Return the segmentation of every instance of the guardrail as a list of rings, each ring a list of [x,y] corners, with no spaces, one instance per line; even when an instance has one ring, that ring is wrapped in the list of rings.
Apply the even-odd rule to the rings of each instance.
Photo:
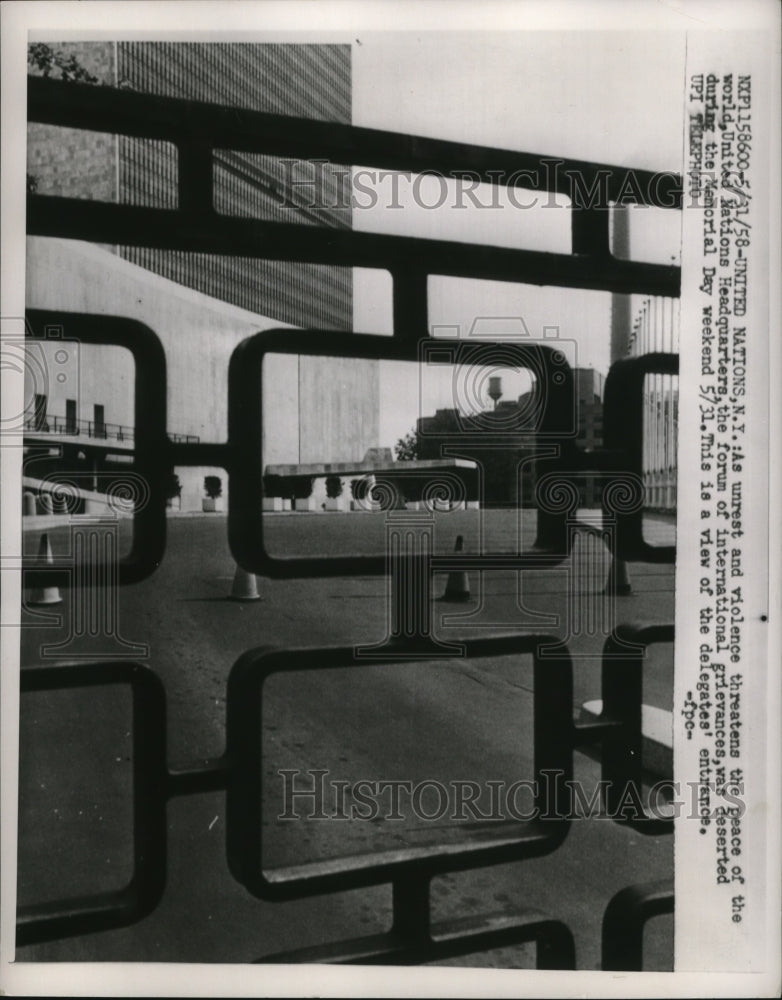
[[[84,436],[91,439],[102,440],[112,439],[121,442],[135,442],[135,428],[130,426],[57,416],[47,415],[43,418],[35,417],[24,420],[24,430],[37,433],[70,436]],[[168,438],[175,443],[196,444],[200,443],[200,436],[169,433]]]

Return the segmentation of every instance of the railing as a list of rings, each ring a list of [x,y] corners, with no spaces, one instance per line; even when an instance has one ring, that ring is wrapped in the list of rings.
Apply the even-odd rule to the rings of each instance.
[[[650,509],[675,511],[677,506],[677,451],[679,394],[677,376],[657,373],[649,378],[644,388],[644,441],[643,474],[645,490],[645,506]],[[639,357],[653,352],[679,354],[679,324],[676,300],[648,298],[642,305],[634,321],[628,347],[628,356]]]
[[[431,926],[429,882],[434,875],[557,851],[569,828],[567,818],[509,829],[501,840],[441,849],[407,849],[284,873],[259,871],[261,762],[258,747],[259,705],[264,680],[271,672],[353,666],[360,684],[362,665],[455,655],[432,635],[431,575],[435,572],[552,567],[566,560],[573,544],[566,498],[579,475],[595,474],[603,484],[604,523],[617,558],[673,563],[675,548],[648,546],[643,537],[640,505],[630,498],[643,470],[643,381],[649,373],[673,374],[679,358],[656,353],[620,362],[608,373],[604,419],[606,447],[588,454],[576,452],[572,371],[552,345],[520,346],[518,364],[539,373],[549,390],[539,429],[547,442],[537,472],[552,489],[547,503],[539,497],[537,546],[530,553],[431,555],[431,550],[401,551],[397,559],[366,557],[279,559],[266,552],[260,511],[264,488],[262,366],[268,352],[419,361],[422,349],[464,351],[462,341],[428,337],[427,277],[436,274],[664,296],[679,295],[679,268],[613,258],[609,248],[609,211],[584,202],[581,194],[607,175],[607,197],[617,199],[629,170],[609,165],[563,160],[552,174],[540,156],[296,119],[33,78],[28,84],[30,121],[169,141],[178,147],[178,209],[144,208],[30,194],[27,214],[29,233],[106,243],[388,269],[393,279],[393,337],[281,329],[251,337],[233,352],[228,373],[229,442],[209,443],[173,440],[166,430],[167,394],[164,351],[153,330],[129,319],[33,310],[28,316],[33,336],[44,337],[47,324],[77,331],[81,342],[120,345],[133,352],[135,363],[135,466],[148,485],[148,502],[134,514],[133,550],[119,565],[121,584],[148,578],[166,556],[165,484],[175,466],[223,466],[229,475],[228,535],[232,554],[243,569],[279,578],[389,574],[391,636],[376,647],[249,651],[235,665],[227,685],[227,755],[175,774],[166,769],[163,688],[153,673],[140,665],[97,664],[22,671],[22,690],[84,686],[106,681],[130,684],[134,694],[136,872],[129,888],[111,897],[52,902],[19,914],[18,942],[38,941],[133,923],[156,907],[168,864],[166,804],[173,796],[222,789],[227,797],[227,858],[231,873],[252,895],[267,899],[290,899],[385,883],[393,885],[394,923],[390,934],[264,957],[263,961],[421,962],[536,939],[539,967],[573,968],[573,932],[555,916],[525,910],[501,921],[468,921],[456,929]],[[572,253],[556,254],[304,226],[217,215],[213,206],[212,175],[215,149],[318,158],[409,171],[429,170],[549,191],[571,197]],[[604,715],[590,724],[574,725],[571,657],[567,647],[552,636],[525,635],[463,643],[458,654],[468,657],[527,653],[535,658],[535,767],[556,770],[564,797],[574,750],[587,743],[601,747],[603,774],[616,787],[641,780],[641,681],[645,643],[670,640],[670,628],[632,629],[621,625],[605,643],[603,673]],[[628,956],[604,950],[609,966],[640,965],[639,929],[649,910],[641,889],[620,898],[606,916],[607,935],[629,912]],[[632,171],[641,202],[669,209],[681,207],[681,178]],[[26,586],[71,585],[68,569],[26,568]],[[639,833],[670,833],[672,822],[635,818]],[[657,893],[653,907],[670,907],[670,896]],[[624,503],[612,508],[608,496],[624,495]]]
[[[47,415],[43,417],[28,418],[24,423],[24,430],[39,433],[53,434],[69,436],[85,436],[90,439],[103,440],[113,439],[119,442],[135,442],[135,428],[130,426]],[[201,441],[199,435],[190,435],[169,433],[168,437],[174,443],[197,444]]]

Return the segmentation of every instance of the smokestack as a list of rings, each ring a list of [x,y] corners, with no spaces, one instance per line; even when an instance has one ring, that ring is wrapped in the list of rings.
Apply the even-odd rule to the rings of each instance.
[[[499,400],[503,396],[502,387],[502,379],[498,376],[489,377],[489,382],[488,395],[493,400],[495,410]]]
[[[626,356],[628,349],[631,330],[631,295],[614,293],[611,300],[610,357],[611,363]],[[630,252],[629,214],[627,207],[614,205],[612,213],[612,254],[619,259],[629,259]]]

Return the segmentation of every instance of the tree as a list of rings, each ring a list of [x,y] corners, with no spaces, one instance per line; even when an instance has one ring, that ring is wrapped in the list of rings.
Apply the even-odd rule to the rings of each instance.
[[[96,85],[100,85],[100,80],[81,65],[73,54],[68,55],[44,43],[33,43],[28,46],[27,57],[28,66],[44,77],[58,79],[68,82],[84,83]],[[33,174],[27,173],[26,178],[26,185],[27,193],[34,194],[38,188],[38,180]]]
[[[309,498],[312,494],[315,482],[314,477],[302,476],[295,476],[289,478],[288,482],[290,491],[289,495],[294,499],[299,499],[303,500]]]
[[[222,494],[222,483],[220,477],[212,475],[204,477],[204,489],[207,495],[211,499],[218,499]]]
[[[417,429],[413,429],[406,435],[398,440],[394,448],[397,461],[412,461],[419,458],[420,446],[419,438]]]
[[[34,43],[28,46],[27,61],[30,67],[39,71],[43,77],[52,77],[69,82],[96,84],[100,83],[99,79],[82,66],[74,55],[68,55],[44,43]]]
[[[171,472],[167,478],[165,485],[166,499],[170,500],[178,498],[181,496],[182,486],[177,473]]]
[[[335,499],[342,495],[343,489],[342,479],[336,475],[327,476],[325,481],[326,495],[329,499]]]

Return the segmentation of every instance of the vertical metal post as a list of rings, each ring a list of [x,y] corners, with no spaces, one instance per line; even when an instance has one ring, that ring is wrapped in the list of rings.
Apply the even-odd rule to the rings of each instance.
[[[354,653],[357,658],[398,656],[405,659],[457,656],[463,650],[460,645],[443,643],[433,636],[433,582],[432,559],[434,544],[434,518],[432,512],[414,512],[393,510],[388,512],[386,524],[387,606],[387,635],[380,644],[355,647]]]
[[[430,877],[409,875],[393,881],[393,919],[392,934],[406,945],[425,945],[430,943]]]
[[[426,273],[400,269],[392,271],[393,287],[393,321],[394,337],[399,340],[412,341],[428,338],[429,334],[428,317],[428,277]]]

